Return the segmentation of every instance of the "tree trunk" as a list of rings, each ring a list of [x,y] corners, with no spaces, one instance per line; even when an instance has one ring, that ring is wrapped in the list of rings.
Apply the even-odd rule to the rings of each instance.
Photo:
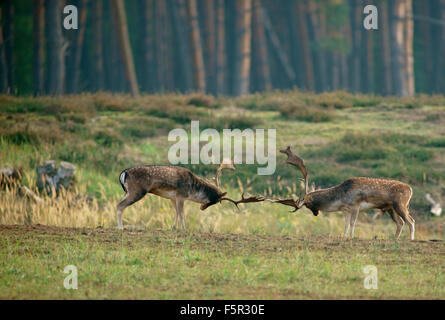
[[[381,6],[379,11],[380,17],[379,16],[380,24],[379,31],[380,49],[380,53],[382,57],[381,70],[382,79],[381,84],[382,86],[380,90],[380,94],[388,95],[392,93],[391,63],[391,46],[390,39],[391,29],[389,16],[390,8],[388,2],[385,1]]]
[[[443,66],[445,65],[443,61],[444,57],[443,54],[445,51],[445,45],[443,41],[445,38],[445,25],[436,24],[433,28],[434,30],[433,37],[432,41],[434,46],[433,52],[435,52],[433,62],[434,66],[433,71],[433,92],[439,94],[444,92],[440,89],[443,87],[442,83],[445,79],[444,78],[444,73]],[[445,12],[444,6],[445,2],[441,0],[437,0],[432,4],[432,8],[436,19],[441,20],[442,23],[445,23]]]
[[[182,82],[180,80],[179,86],[182,90],[186,92],[190,91],[193,87],[193,80],[191,63],[190,50],[189,44],[187,40],[187,30],[183,27],[187,22],[187,14],[185,0],[170,0],[169,4],[172,9],[173,15],[173,25],[175,32],[175,41],[178,47],[177,53],[177,57],[175,60],[179,61],[178,66],[180,70]]]
[[[152,92],[154,89],[154,76],[156,73],[156,67],[154,63],[154,48],[153,44],[154,14],[153,16],[154,0],[140,0],[141,7],[142,23],[142,38],[141,53],[142,59],[141,63],[143,70],[142,75],[143,75],[141,80],[144,91],[148,92]]]
[[[14,22],[13,23],[14,17],[14,8],[12,0],[5,0],[4,11],[4,42],[6,59],[7,69],[8,91],[9,93],[13,93],[14,89],[14,84],[15,80],[14,73]]]
[[[441,55],[442,59],[445,57],[445,25],[442,25],[442,39],[441,41],[442,51]],[[444,77],[445,71],[445,64],[442,60],[442,68],[441,75],[442,75],[441,80],[442,84],[441,88],[441,92],[444,93],[445,91],[445,75]],[[445,0],[441,0],[441,20],[444,21],[445,21]]]
[[[93,68],[94,78],[92,79],[94,91],[100,91],[104,89],[104,71],[103,48],[103,0],[92,0],[92,21],[93,25],[92,29],[93,35]]]
[[[45,27],[47,43],[47,92],[52,95],[64,94],[65,74],[65,53],[67,45],[64,41],[62,33],[62,8],[61,6],[62,2],[58,0],[46,0],[45,5],[46,23]]]
[[[127,22],[124,4],[123,0],[111,0],[111,7],[115,21],[116,21],[115,26],[116,24],[119,41],[119,45],[123,62],[124,62],[125,75],[130,85],[130,89],[133,96],[139,96],[139,90],[136,77],[134,63],[128,35],[128,31]]]
[[[245,95],[249,93],[250,79],[251,51],[251,30],[252,0],[236,0],[237,12],[237,19],[236,27],[237,31],[236,44],[235,78],[233,91],[235,95]]]
[[[187,8],[189,24],[190,34],[190,38],[192,53],[194,72],[195,86],[196,90],[201,92],[205,92],[206,88],[206,79],[204,65],[202,48],[201,41],[200,31],[198,21],[198,17],[196,0],[187,0]]]
[[[297,80],[296,85],[301,88],[304,84],[305,81],[304,78],[305,77],[301,52],[302,52],[301,42],[299,38],[299,33],[297,21],[298,21],[296,1],[292,0],[286,0],[284,7],[287,13],[286,16],[286,20],[285,20],[289,30],[290,48],[290,55],[293,68],[295,71]]]
[[[301,41],[302,52],[303,60],[303,65],[305,72],[305,83],[304,87],[312,91],[314,90],[314,77],[312,57],[310,51],[309,36],[307,28],[306,17],[306,9],[304,1],[297,1],[297,13],[298,27],[300,34],[299,34]]]
[[[326,58],[322,48],[321,47],[321,42],[323,34],[323,29],[322,24],[321,17],[318,11],[320,9],[314,1],[310,1],[308,4],[309,13],[310,21],[310,25],[313,31],[313,41],[315,45],[313,49],[313,53],[315,58],[317,62],[318,70],[317,82],[318,86],[318,91],[322,92],[323,91],[327,90],[327,69]]]
[[[165,0],[155,0],[155,40],[158,81],[161,87],[161,90],[173,90],[173,83],[172,60],[171,55],[172,51],[170,47],[171,45],[171,39],[169,36],[169,31],[170,22],[168,18],[167,4]]]
[[[7,73],[7,65],[6,61],[5,48],[3,36],[3,24],[2,9],[0,6],[0,93],[7,93],[8,84]]]
[[[433,58],[431,54],[432,50],[431,49],[432,45],[431,38],[431,25],[429,21],[421,21],[420,23],[422,38],[421,40],[423,45],[423,50],[424,56],[423,54],[424,70],[424,85],[427,93],[432,93],[432,87],[433,79],[432,81],[433,69]],[[421,1],[420,10],[420,14],[426,17],[430,16],[430,1]]]
[[[340,87],[340,72],[341,60],[340,53],[334,50],[332,53],[332,90],[338,90]]]
[[[361,25],[361,48],[362,52],[361,57],[362,57],[361,66],[361,92],[370,93],[374,91],[374,68],[373,64],[374,60],[373,43],[374,30],[367,30]],[[367,0],[361,2],[361,11],[368,4],[373,4],[372,1]]]
[[[217,54],[216,75],[216,92],[219,94],[226,94],[226,75],[227,61],[226,48],[225,23],[225,13],[224,0],[217,0],[217,35],[216,50]]]
[[[361,77],[360,54],[361,50],[360,45],[360,38],[362,26],[362,14],[361,12],[362,8],[358,4],[356,0],[349,0],[350,19],[351,41],[352,41],[350,57],[349,56],[350,71],[349,76],[350,84],[350,88],[352,92],[359,92],[361,87],[360,79]]]
[[[414,82],[412,48],[412,21],[407,23],[407,13],[412,9],[408,0],[394,0],[392,3],[392,13],[391,36],[392,47],[391,51],[392,55],[392,67],[394,94],[401,96],[410,96],[414,94]]]
[[[412,0],[405,0],[405,7],[404,34],[404,66],[405,86],[404,95],[409,96],[414,96],[415,92],[414,75],[414,64],[413,49],[414,41],[413,43],[414,28],[412,4]],[[444,75],[438,72],[438,79],[436,79],[436,84],[439,83],[440,85],[440,77]],[[440,62],[439,62],[436,69],[440,70]],[[440,55],[441,50],[438,50],[438,55]],[[442,56],[439,60],[440,61],[444,58]],[[441,42],[439,38],[439,46]],[[440,90],[436,85],[436,89]]]
[[[271,91],[272,87],[270,77],[270,71],[268,61],[267,45],[265,35],[265,33],[262,20],[263,20],[262,6],[260,0],[253,0],[253,26],[254,52],[256,53],[257,61],[256,59],[257,80],[261,79],[261,85],[258,86],[259,90]]]
[[[268,13],[264,7],[262,7],[263,17],[263,24],[271,43],[280,63],[284,70],[287,77],[293,86],[296,82],[296,76],[289,59],[285,51],[282,46],[278,37],[270,21]]]
[[[33,3],[33,80],[34,96],[38,96],[44,94],[44,40],[45,42],[44,33],[44,0],[34,0]]]
[[[84,40],[86,22],[87,12],[87,0],[79,0],[78,3],[79,14],[78,19],[78,30],[74,34],[72,48],[73,48],[72,61],[67,66],[67,73],[69,76],[67,80],[67,91],[70,93],[78,93],[79,91],[80,72],[82,52]]]
[[[215,37],[215,0],[207,0],[202,2],[204,11],[204,30],[205,54],[205,64],[207,80],[207,91],[210,93],[215,94],[215,66],[216,68],[215,57],[216,44]]]

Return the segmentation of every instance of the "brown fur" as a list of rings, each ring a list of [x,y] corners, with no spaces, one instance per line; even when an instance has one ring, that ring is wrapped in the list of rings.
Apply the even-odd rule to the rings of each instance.
[[[388,212],[397,226],[395,237],[398,239],[405,222],[409,225],[412,240],[414,240],[415,224],[415,220],[409,215],[409,202],[412,196],[412,188],[408,185],[400,181],[387,179],[361,177],[348,179],[336,186],[330,188],[317,190],[307,193],[307,172],[302,159],[292,153],[289,147],[281,152],[287,154],[288,158],[287,162],[299,168],[305,178],[305,194],[303,199],[294,200],[292,199],[285,199],[273,200],[273,202],[291,206],[297,210],[304,205],[316,216],[322,211],[330,212],[337,211],[342,211],[346,212],[346,220],[344,236],[346,238],[349,225],[351,229],[351,238],[353,237],[356,220],[360,210],[379,209],[383,212]]]
[[[190,200],[201,204],[201,210],[205,210],[208,207],[219,202],[226,193],[221,191],[218,187],[205,179],[198,177],[188,169],[177,166],[141,166],[127,169],[122,172],[120,176],[120,181],[127,196],[117,205],[118,213],[118,227],[122,228],[121,216],[124,209],[143,198],[148,193],[154,194],[161,197],[171,200],[177,212],[174,228],[176,228],[179,216],[181,223],[181,227],[184,228],[183,209],[184,200]]]

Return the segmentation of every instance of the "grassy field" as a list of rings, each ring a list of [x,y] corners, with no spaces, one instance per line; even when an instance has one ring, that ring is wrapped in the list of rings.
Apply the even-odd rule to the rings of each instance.
[[[35,167],[46,160],[69,161],[77,166],[75,189],[55,197],[44,196],[45,203],[37,203],[18,196],[15,189],[0,189],[1,261],[0,298],[347,298],[445,298],[443,282],[444,243],[429,240],[445,240],[445,218],[432,216],[424,194],[430,193],[436,201],[445,197],[445,98],[441,96],[421,96],[405,98],[353,95],[343,92],[318,94],[290,91],[258,94],[235,98],[189,94],[145,95],[139,98],[105,93],[35,98],[0,95],[0,167],[17,167],[23,171],[23,184],[37,192]],[[167,164],[168,149],[173,144],[166,139],[170,129],[189,128],[191,120],[200,120],[200,128],[266,128],[277,129],[277,149],[290,145],[306,161],[311,181],[317,187],[329,187],[353,176],[386,177],[408,182],[414,189],[410,210],[416,222],[416,242],[410,243],[406,226],[399,242],[394,242],[395,225],[388,216],[371,219],[372,213],[360,213],[354,241],[340,241],[345,217],[340,213],[322,214],[315,218],[306,208],[290,215],[287,207],[266,203],[242,205],[240,212],[229,203],[213,206],[202,213],[196,204],[185,203],[187,233],[173,233],[169,231],[175,219],[170,201],[149,195],[125,211],[123,217],[124,225],[129,227],[123,233],[113,229],[117,224],[115,206],[124,195],[117,178],[122,169],[141,164]],[[244,191],[272,196],[288,197],[301,192],[300,174],[295,168],[285,164],[285,156],[278,153],[276,173],[270,176],[257,176],[257,165],[237,165],[237,170],[222,174],[223,188],[235,199]],[[79,290],[74,292],[63,289],[63,267],[69,263],[79,267]],[[363,265],[376,265],[379,271],[379,290],[363,290]],[[186,165],[195,172],[210,179],[214,176],[217,165]],[[88,201],[78,195],[90,195],[94,200]]]
[[[194,232],[178,233],[162,230],[133,230],[119,231],[112,229],[72,229],[40,226],[0,226],[0,298],[27,299],[193,299],[436,299],[443,299],[445,295],[443,260],[445,246],[444,242],[373,240],[343,240],[338,237],[284,237],[265,235],[217,234]],[[78,270],[78,290],[66,290],[62,284],[66,276],[63,272],[66,265],[75,265]],[[378,271],[378,290],[366,290],[363,283],[365,276],[363,269],[367,265],[375,265]]]

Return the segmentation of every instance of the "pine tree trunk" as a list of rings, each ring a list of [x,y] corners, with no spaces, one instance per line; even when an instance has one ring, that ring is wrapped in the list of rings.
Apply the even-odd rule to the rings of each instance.
[[[72,48],[73,46],[73,58],[71,63],[67,67],[67,73],[69,76],[67,80],[67,92],[72,93],[79,93],[80,70],[85,31],[86,24],[87,10],[87,0],[80,0],[78,3],[78,30],[74,34]]]
[[[216,65],[215,58],[216,43],[215,36],[215,25],[216,27],[215,18],[215,0],[207,0],[202,2],[204,11],[204,23],[205,59],[205,64],[207,80],[207,91],[210,93],[215,94],[215,69]]]
[[[305,77],[304,70],[301,52],[302,52],[301,42],[299,38],[298,21],[296,1],[292,0],[286,0],[285,4],[286,16],[286,23],[288,24],[290,44],[291,60],[293,68],[295,71],[297,80],[295,84],[299,87],[304,87]]]
[[[100,91],[104,89],[104,70],[103,47],[103,0],[92,0],[92,19],[93,25],[92,29],[93,35],[93,72],[94,76],[93,81],[93,85],[94,91]]]
[[[379,37],[380,43],[380,53],[382,57],[381,70],[382,79],[381,84],[382,86],[380,90],[380,94],[388,95],[392,93],[391,62],[391,46],[390,39],[391,29],[389,16],[390,8],[388,2],[385,1],[381,6],[379,11],[380,15]]]
[[[187,24],[187,14],[185,0],[170,0],[169,4],[172,9],[173,15],[173,25],[175,32],[175,41],[178,47],[177,54],[177,58],[181,75],[182,82],[180,80],[179,86],[182,90],[186,92],[190,91],[193,87],[193,81],[189,42],[187,40],[187,31],[183,26]]]
[[[443,68],[445,64],[443,61],[444,59],[443,53],[445,52],[445,43],[442,41],[445,40],[445,25],[436,24],[434,25],[433,42],[434,47],[433,52],[435,52],[433,62],[434,66],[433,71],[433,92],[439,94],[445,92],[440,89],[443,87],[442,83],[444,80],[444,72]],[[441,20],[442,23],[445,23],[444,1],[440,0],[436,0],[433,4],[432,8],[435,13],[435,18]]]
[[[404,69],[405,83],[406,87],[404,91],[404,95],[409,96],[414,96],[415,92],[414,75],[414,67],[413,46],[414,26],[413,17],[412,0],[405,0],[405,4],[404,37]],[[438,77],[435,84],[440,83],[440,73],[438,72]],[[437,66],[438,70],[440,70],[440,61]],[[441,50],[438,50],[438,54],[440,54]],[[440,92],[440,87],[436,87]],[[443,60],[443,56],[440,60],[439,61]],[[439,38],[439,44],[441,41]]]
[[[117,28],[118,37],[119,41],[119,45],[123,62],[124,63],[125,75],[130,85],[130,89],[133,96],[139,96],[139,90],[136,77],[134,63],[128,35],[128,31],[127,22],[124,4],[123,0],[111,0],[111,7],[113,14],[113,16],[116,22],[115,24]]]
[[[292,86],[296,83],[296,76],[294,70],[290,61],[287,55],[281,44],[279,39],[271,23],[267,10],[262,6],[263,18],[263,24],[271,43],[273,49],[278,58],[279,61],[284,71]]]
[[[198,17],[196,0],[187,0],[187,9],[189,25],[190,33],[190,38],[192,53],[194,71],[195,87],[197,91],[202,92],[206,92],[206,79],[204,65],[202,48],[200,31],[198,21]]]
[[[34,0],[33,3],[33,80],[34,96],[38,96],[44,94],[44,40],[45,42],[44,33],[44,0]]]
[[[316,91],[320,92],[326,89],[326,63],[320,48],[320,30],[321,30],[318,16],[316,3],[313,1],[309,1],[307,5],[308,17],[308,29],[312,46],[310,46],[314,62],[315,62],[313,67],[314,71],[315,79],[315,87]]]
[[[395,0],[391,2],[392,8],[391,39],[392,47],[391,51],[392,57],[392,66],[393,82],[394,94],[401,96],[406,95],[405,90],[407,87],[405,83],[406,82],[404,62],[404,32],[405,4],[405,0]]]
[[[9,93],[13,93],[14,89],[15,82],[14,71],[14,21],[13,23],[14,17],[14,8],[12,0],[5,0],[4,11],[4,42],[6,59],[7,69],[8,91]]]
[[[444,93],[445,91],[445,64],[442,60],[441,76],[441,92]],[[442,51],[441,55],[442,59],[445,57],[445,25],[442,25],[442,38],[441,43],[442,47]],[[445,21],[445,0],[441,0],[441,20],[444,21]]]
[[[362,52],[361,57],[362,57],[361,66],[361,92],[370,93],[374,91],[374,68],[373,64],[374,60],[373,41],[374,31],[365,29],[361,24],[362,35],[361,33],[361,48]],[[360,7],[363,8],[368,4],[373,4],[373,2],[369,0],[362,1]]]
[[[245,95],[249,93],[250,81],[251,50],[251,27],[252,5],[252,0],[236,0],[237,10],[237,23],[236,56],[235,78],[233,91],[235,95]]]
[[[216,11],[217,19],[217,35],[216,50],[217,54],[216,71],[216,92],[219,94],[226,94],[226,79],[227,57],[226,53],[225,18],[225,13],[224,0],[217,0],[217,7]]]
[[[314,90],[314,77],[312,57],[310,50],[309,37],[306,20],[306,7],[304,1],[297,1],[297,13],[298,27],[300,34],[300,38],[302,43],[301,46],[303,50],[302,54],[303,58],[304,65],[303,65],[305,72],[305,82],[304,87],[312,91]]]
[[[7,73],[7,67],[5,49],[3,34],[3,14],[1,6],[0,8],[0,93],[7,93],[8,84]]]
[[[256,64],[257,74],[257,78],[261,81],[261,85],[258,86],[259,90],[271,91],[272,87],[270,77],[270,71],[268,61],[267,45],[265,35],[265,33],[262,21],[263,17],[262,9],[260,0],[253,0],[253,25],[254,51],[257,57]]]
[[[350,84],[350,88],[352,92],[359,92],[361,87],[361,81],[360,83],[361,75],[360,55],[361,49],[361,43],[360,39],[362,26],[362,14],[361,12],[362,8],[358,4],[356,0],[349,0],[350,20],[351,40],[352,42],[350,58],[350,71],[349,76]]]
[[[332,90],[338,90],[340,87],[340,70],[341,62],[340,53],[334,50],[332,53]]]
[[[431,25],[429,21],[421,21],[420,23],[422,38],[423,50],[424,56],[423,54],[424,70],[424,84],[427,93],[432,93],[432,87],[433,79],[432,81],[433,69],[433,59],[431,54],[432,50],[431,49],[432,45],[431,36]],[[420,14],[426,17],[430,16],[430,1],[421,1],[420,10]]]
[[[154,18],[153,11],[154,5],[153,0],[140,0],[141,6],[142,24],[142,53],[141,51],[142,59],[142,65],[143,71],[142,73],[143,77],[141,80],[144,91],[148,92],[152,92],[154,89],[154,76],[156,73],[156,67],[154,63],[154,51],[153,40]]]
[[[45,27],[47,43],[47,92],[52,95],[64,94],[65,84],[65,57],[66,43],[64,43],[62,32],[62,14],[61,1],[57,0],[45,0],[45,9],[46,23]]]
[[[165,0],[155,0],[155,39],[157,70],[157,75],[158,81],[162,90],[173,90],[172,65],[171,66],[172,60],[171,56],[172,50],[170,50],[171,40],[169,36],[169,28],[170,22],[168,18],[167,4]]]

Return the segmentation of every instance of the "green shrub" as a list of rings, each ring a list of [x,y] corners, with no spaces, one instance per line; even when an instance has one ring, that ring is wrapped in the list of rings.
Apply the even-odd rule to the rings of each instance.
[[[197,107],[214,108],[218,106],[216,102],[214,97],[210,95],[200,94],[195,94],[190,97],[190,98],[187,103],[189,105],[193,105]]]
[[[445,148],[445,138],[438,138],[434,139],[430,139],[425,145],[425,146],[430,147],[441,148]]]
[[[123,144],[123,141],[120,136],[110,129],[101,129],[97,131],[96,131],[93,136],[94,140],[100,145],[106,147],[110,147],[115,145],[119,146]]]
[[[168,118],[182,124],[189,123],[193,120],[199,120],[205,117],[209,114],[208,113],[195,107],[191,106],[180,106],[166,103],[158,106],[153,106],[146,108],[143,112],[148,115],[161,118]]]
[[[290,103],[288,102],[279,108],[281,116],[287,119],[302,121],[311,122],[326,122],[333,121],[335,117],[332,111],[328,109],[317,107],[309,107],[303,104],[297,103]]]

